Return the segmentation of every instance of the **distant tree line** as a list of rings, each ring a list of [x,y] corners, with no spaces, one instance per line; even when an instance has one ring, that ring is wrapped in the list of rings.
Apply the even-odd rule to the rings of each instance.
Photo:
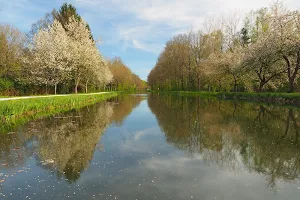
[[[110,82],[109,87],[112,90],[116,90],[120,91],[127,90],[143,90],[147,88],[147,84],[146,82],[141,80],[138,76],[131,71],[129,67],[127,67],[119,57],[116,57],[108,61],[108,64],[109,68],[113,75],[112,81]]]
[[[122,67],[116,68],[113,61],[108,60],[103,57],[97,48],[98,40],[94,38],[87,22],[77,13],[76,8],[69,4],[65,3],[61,7],[59,11],[54,10],[50,13],[48,13],[41,19],[36,22],[28,33],[23,33],[16,28],[10,25],[0,25],[0,94],[9,95],[27,94],[56,93],[64,93],[96,91],[111,89],[115,90],[120,89],[124,90],[129,89],[143,89],[144,83],[138,76],[134,74],[121,62],[124,67],[128,69],[125,74],[118,71],[123,69]],[[116,82],[119,84],[115,87]]]
[[[258,10],[249,12],[242,21],[235,12],[219,22],[210,20],[204,24],[204,28],[196,32],[192,31],[188,33],[178,35],[166,43],[166,45],[159,57],[155,66],[148,76],[148,84],[155,90],[196,90],[219,91],[255,91],[292,92],[300,90],[299,83],[300,53],[300,10],[289,10],[281,3],[277,2],[267,8],[262,8]]]

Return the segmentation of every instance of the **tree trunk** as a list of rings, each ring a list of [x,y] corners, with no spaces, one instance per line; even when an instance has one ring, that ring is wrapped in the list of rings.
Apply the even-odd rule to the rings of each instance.
[[[78,92],[78,85],[76,83],[74,91],[76,95]]]
[[[179,90],[185,90],[183,89],[184,87],[184,80],[182,76],[181,81],[181,89]]]
[[[291,69],[292,67],[288,57],[287,56],[283,56],[284,60],[286,61],[287,67],[287,72],[289,83],[289,88],[288,92],[290,93],[294,92],[294,84],[299,68],[300,62],[299,64],[300,60],[300,55],[298,51],[297,56],[297,63],[293,73],[292,74],[292,69]]]
[[[85,88],[85,93],[88,93],[88,81],[86,81]]]
[[[234,91],[237,92],[237,81],[235,77],[234,78]]]
[[[290,87],[289,92],[292,92],[290,93],[294,92],[295,80],[297,76],[300,66],[300,50],[298,50],[297,55],[297,59],[295,68],[293,73],[291,77],[291,79],[289,79],[289,83],[290,81],[289,85]]]
[[[258,92],[262,92],[263,88],[266,83],[262,81],[261,81],[259,85]]]
[[[291,93],[295,92],[294,91],[294,78],[290,77],[292,78],[289,78],[289,88],[288,92]]]
[[[74,91],[76,95],[78,92],[79,79],[75,80],[75,86]]]
[[[57,93],[57,83],[55,83],[55,96]]]

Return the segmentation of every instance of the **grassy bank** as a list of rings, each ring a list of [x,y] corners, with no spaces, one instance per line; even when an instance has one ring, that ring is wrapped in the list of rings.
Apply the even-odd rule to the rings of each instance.
[[[0,123],[0,133],[6,133],[12,130],[18,126],[27,122],[34,119],[42,117],[50,116],[61,112],[65,112],[69,110],[82,108],[83,107],[94,104],[97,102],[103,101],[118,95],[118,93],[113,92],[111,93],[83,95],[55,96],[52,97],[42,98],[22,99],[18,100],[0,101]]]
[[[221,99],[238,100],[243,100],[259,102],[267,103],[271,103],[281,105],[300,105],[300,93],[261,93],[235,92],[220,92],[190,91],[173,91],[167,92],[163,91],[165,92],[158,92],[161,94],[174,94],[182,96],[196,96],[207,97],[212,98],[212,97]]]
[[[300,105],[300,93],[232,93],[226,92],[228,93],[221,93],[217,94],[218,99],[219,98],[226,99],[246,100],[252,101],[269,103],[273,103],[281,105],[289,104],[292,105]]]
[[[193,96],[210,97],[218,97],[216,96],[221,93],[216,92],[197,91],[151,91],[151,93],[154,93],[162,95],[171,95],[188,96]]]

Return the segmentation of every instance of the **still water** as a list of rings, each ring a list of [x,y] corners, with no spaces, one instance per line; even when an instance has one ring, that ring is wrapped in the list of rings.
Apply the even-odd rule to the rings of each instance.
[[[298,200],[300,196],[300,120],[300,111],[296,108],[270,106],[240,102],[220,101],[195,97],[188,97],[153,95],[125,95],[83,109],[32,121],[7,134],[0,134],[0,199],[9,199],[14,200],[25,199],[73,199],[77,200],[102,199],[141,200],[186,200],[190,199],[213,200],[217,199],[228,200],[280,199]]]

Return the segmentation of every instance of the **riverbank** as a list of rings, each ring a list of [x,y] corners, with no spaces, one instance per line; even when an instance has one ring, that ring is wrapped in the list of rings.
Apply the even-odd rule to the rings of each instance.
[[[87,96],[101,94],[110,93],[108,92],[99,92],[97,93],[86,93],[70,94],[65,94],[49,95],[39,95],[23,96],[0,96],[0,101],[17,100],[26,99],[43,98],[47,98],[60,97],[77,96],[75,95],[80,96]]]
[[[0,119],[1,123],[0,128],[0,133],[4,133],[14,129],[16,127],[29,121],[37,118],[49,116],[74,109],[77,109],[94,104],[98,102],[107,100],[118,95],[118,92],[108,92],[106,93],[77,94],[68,95],[64,95],[36,96],[22,97],[4,98],[0,99],[0,111],[1,115]]]
[[[220,92],[190,91],[171,91],[167,92],[163,91],[158,93],[167,94],[174,94],[182,96],[197,96],[211,98],[225,99],[232,100],[242,100],[260,102],[265,103],[269,103],[281,105],[300,105],[300,93],[258,93],[236,92]]]
[[[225,99],[244,100],[259,102],[269,103],[281,105],[300,105],[300,94],[298,93],[232,93],[226,92],[228,93],[221,93],[217,94],[217,97],[220,98]]]

